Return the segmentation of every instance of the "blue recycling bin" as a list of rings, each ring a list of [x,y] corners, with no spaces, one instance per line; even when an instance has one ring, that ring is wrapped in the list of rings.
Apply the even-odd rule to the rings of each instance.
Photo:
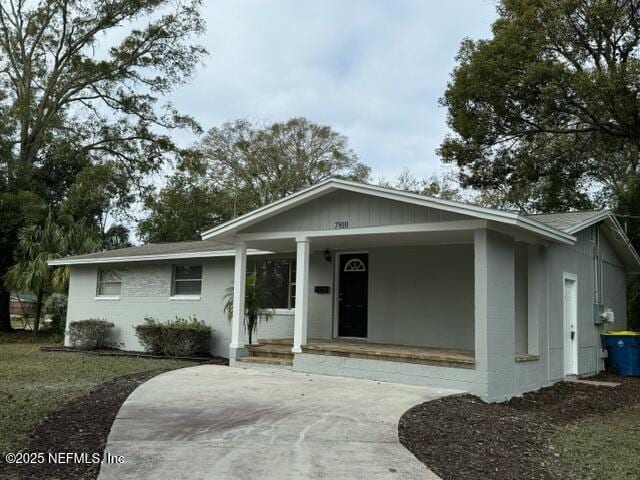
[[[640,333],[627,331],[622,331],[618,332],[609,332],[603,336],[605,345],[608,352],[608,370],[621,376],[640,376]]]

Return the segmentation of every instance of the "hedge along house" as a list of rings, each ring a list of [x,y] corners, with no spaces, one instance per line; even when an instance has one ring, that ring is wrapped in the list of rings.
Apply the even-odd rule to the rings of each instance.
[[[573,375],[594,374],[602,368],[599,332],[626,327],[626,275],[640,271],[640,260],[614,217],[607,211],[573,212],[528,216],[339,180],[331,179],[204,232],[203,241],[153,245],[56,260],[52,264],[71,264],[68,321],[91,317],[107,318],[116,324],[115,339],[131,349],[139,348],[131,327],[148,315],[162,318],[195,315],[213,327],[212,353],[230,356],[231,364],[245,360],[264,361],[260,348],[270,357],[287,352],[294,370],[454,388],[472,392],[489,401],[502,400]],[[247,346],[242,317],[247,274],[261,274],[273,291],[275,316],[258,330],[263,346]],[[234,284],[234,316],[229,324],[222,311],[225,290]]]

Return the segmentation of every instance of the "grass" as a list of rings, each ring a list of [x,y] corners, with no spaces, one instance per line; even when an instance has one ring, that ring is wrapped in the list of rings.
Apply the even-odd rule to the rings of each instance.
[[[39,352],[40,345],[58,342],[58,338],[41,334],[35,340],[31,331],[7,334],[0,333],[0,452],[16,451],[26,446],[28,433],[50,413],[56,410],[70,400],[87,392],[93,387],[116,377],[144,371],[165,371],[188,366],[194,366],[192,362],[168,360],[125,357],[94,357],[73,353]]]
[[[569,478],[582,479],[591,479],[624,480],[637,479],[640,474],[640,406],[635,406],[603,416],[592,417],[564,428],[556,433],[551,439],[551,443],[560,455],[559,460],[569,474]]]
[[[11,320],[11,324],[14,329],[18,329],[22,330],[24,326],[25,321],[21,318],[12,318]],[[31,324],[34,321],[30,320]]]

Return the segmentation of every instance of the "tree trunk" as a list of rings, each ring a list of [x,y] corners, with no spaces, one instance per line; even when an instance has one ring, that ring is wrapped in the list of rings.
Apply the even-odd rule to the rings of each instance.
[[[10,293],[4,286],[0,281],[0,332],[10,332],[14,330],[11,325],[10,314]]]
[[[253,321],[250,317],[249,319],[248,326],[248,331],[249,345],[253,344],[252,343],[253,322]]]
[[[38,335],[42,306],[43,290],[40,290],[37,294],[37,299],[33,328],[34,336]]]

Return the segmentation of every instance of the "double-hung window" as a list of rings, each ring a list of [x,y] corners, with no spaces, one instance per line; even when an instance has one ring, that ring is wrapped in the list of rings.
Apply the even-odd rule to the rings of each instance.
[[[173,268],[172,280],[172,296],[180,296],[184,295],[189,296],[196,296],[201,294],[202,280],[202,266],[190,265],[175,265]]]
[[[271,304],[270,307],[276,309],[293,309],[295,306],[295,280],[296,274],[295,260],[287,259],[269,259],[267,260],[256,260],[248,262],[247,271],[247,276],[255,276],[263,285],[269,294]]]
[[[98,269],[97,292],[97,297],[119,297],[121,293],[122,281],[122,276],[117,270],[109,269]]]

